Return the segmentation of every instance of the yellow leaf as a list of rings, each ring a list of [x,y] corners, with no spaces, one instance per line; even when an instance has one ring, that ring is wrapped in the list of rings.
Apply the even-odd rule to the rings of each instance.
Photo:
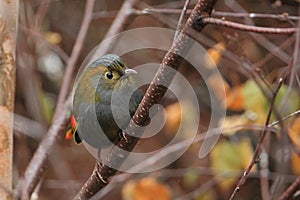
[[[225,49],[225,44],[221,42],[222,43],[218,43],[211,48],[207,50],[209,57],[207,57],[205,61],[206,65],[208,68],[212,68],[216,67],[216,66],[219,62]]]
[[[62,40],[62,38],[60,34],[55,32],[48,32],[44,33],[44,36],[47,41],[52,44],[59,44]]]
[[[255,82],[251,80],[245,83],[243,87],[243,93],[245,110],[247,110],[256,114],[257,118],[254,120],[253,121],[254,124],[260,125],[264,125],[266,118],[268,110],[268,107],[269,103]]]
[[[183,184],[185,187],[190,188],[194,187],[198,184],[199,180],[199,174],[197,170],[195,169],[190,169],[184,174],[183,179]]]
[[[171,199],[171,195],[170,188],[166,185],[159,182],[155,179],[150,177],[147,177],[140,180],[134,181],[130,181],[126,183],[122,191],[122,196],[124,200],[154,200],[152,199],[159,200],[169,200]]]
[[[221,188],[225,191],[231,188],[233,184],[237,181],[238,175],[241,171],[245,170],[251,161],[252,160],[253,150],[249,139],[245,138],[240,141],[241,142],[236,143],[232,143],[228,141],[222,141],[218,142],[212,151],[210,156],[211,160],[211,165],[216,178],[219,182]]]

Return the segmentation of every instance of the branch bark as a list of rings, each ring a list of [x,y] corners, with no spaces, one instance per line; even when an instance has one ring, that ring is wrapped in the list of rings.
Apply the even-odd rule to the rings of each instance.
[[[221,19],[213,18],[206,18],[202,20],[204,23],[213,24],[219,25],[222,26],[239,30],[252,32],[259,33],[264,34],[262,33],[269,34],[290,34],[295,33],[298,29],[294,27],[288,28],[279,28],[267,27],[263,27],[248,25],[241,24],[234,22],[229,21]]]
[[[1,1],[0,4],[0,60],[1,60],[0,67],[0,182],[1,186],[0,191],[0,199],[7,199],[11,198],[11,193],[8,192],[12,190],[12,163],[13,143],[12,145],[13,137],[13,117],[14,107],[15,85],[15,74],[16,68],[15,61],[16,40],[17,30],[18,8],[18,0],[14,0],[12,1]]]
[[[167,66],[171,67],[177,71],[183,60],[179,55],[184,55],[191,46],[192,44],[188,38],[192,29],[193,29],[199,32],[205,27],[205,24],[200,22],[203,15],[210,15],[211,12],[217,0],[199,0],[195,6],[183,29],[164,58],[157,73],[149,87],[133,118],[130,122],[127,129],[122,132],[126,139],[122,138],[116,147],[112,148],[106,159],[108,160],[116,166],[121,166],[121,165],[135,146],[139,139],[138,137],[133,137],[132,135],[138,136],[137,127],[145,125],[148,119],[149,110],[151,106],[159,102],[167,90],[167,87],[162,85],[169,85],[174,77],[175,73],[170,73],[166,68]],[[93,196],[97,192],[107,185],[108,181],[108,178],[116,174],[118,170],[99,163],[97,163],[92,174],[75,198],[76,199],[87,199]],[[123,152],[119,151],[121,149],[127,151],[125,156]]]

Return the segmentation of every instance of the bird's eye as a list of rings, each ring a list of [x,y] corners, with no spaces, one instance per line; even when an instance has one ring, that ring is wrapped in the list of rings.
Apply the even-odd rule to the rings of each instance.
[[[109,79],[112,79],[113,77],[113,76],[112,72],[108,72],[104,75]]]

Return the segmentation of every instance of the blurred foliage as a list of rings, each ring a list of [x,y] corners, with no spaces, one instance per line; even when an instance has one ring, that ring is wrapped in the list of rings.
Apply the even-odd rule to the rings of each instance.
[[[260,135],[255,127],[264,125],[270,106],[270,102],[262,88],[270,95],[275,90],[280,76],[286,75],[284,82],[277,95],[275,106],[281,118],[282,117],[299,109],[299,79],[290,84],[291,63],[293,59],[295,40],[295,35],[262,35],[267,41],[258,40],[258,36],[244,31],[236,30],[208,24],[201,34],[201,44],[208,52],[202,63],[210,76],[207,84],[201,75],[187,62],[178,70],[191,84],[199,100],[200,112],[199,128],[197,137],[203,136],[210,122],[211,112],[211,100],[207,88],[211,87],[220,101],[220,105],[227,109],[224,125],[220,122],[224,131],[219,140],[209,155],[203,159],[198,158],[201,142],[196,142],[176,161],[164,169],[148,174],[133,175],[129,178],[122,179],[101,199],[122,199],[126,200],[145,199],[166,199],[179,198],[204,200],[209,199],[227,199],[241,175],[251,161],[253,152]],[[14,142],[14,164],[15,184],[24,176],[25,169],[39,142],[30,133],[22,134],[22,126],[33,133],[39,132],[32,120],[42,127],[49,127],[65,71],[66,63],[71,52],[81,24],[84,11],[85,0],[51,0],[45,1],[25,0],[20,2],[20,12],[17,57],[18,64],[15,113],[31,119],[26,121],[20,121],[21,128],[16,131]],[[40,188],[39,199],[72,199],[92,171],[95,160],[82,145],[77,145],[61,138],[50,158],[50,163]],[[269,173],[270,192],[282,191],[300,172],[300,161],[299,156],[300,142],[299,117],[292,117],[284,122],[284,130],[277,125],[276,132],[271,139],[266,138],[264,149],[272,159],[284,160],[284,162],[269,162]],[[149,139],[143,139],[135,148],[135,152],[154,151],[169,143],[174,136],[182,120],[193,118],[190,104],[179,105],[170,91],[162,101],[167,118],[162,132]],[[94,17],[78,61],[75,66],[77,71],[90,51],[101,42],[122,4],[122,0],[95,0]],[[298,15],[298,1],[240,1],[218,1],[215,11],[233,12],[226,19],[245,24],[244,18],[235,16],[233,10],[239,7],[235,4],[231,7],[229,3],[235,2],[250,13],[260,13]],[[146,63],[160,63],[166,51],[152,49],[141,49],[125,54],[124,58],[127,64],[132,67]],[[166,14],[158,12],[167,23],[162,23],[155,19],[156,12],[151,13],[139,12],[128,28],[133,29],[139,27],[169,27],[169,20],[177,21],[180,14]],[[261,199],[257,195],[260,191],[259,176],[260,164],[252,172],[237,199]],[[272,27],[290,27],[298,22],[294,20],[288,20],[263,17],[259,18],[251,18],[256,25]],[[167,9],[176,8],[181,9],[185,1],[157,0],[145,0],[151,7]],[[281,156],[272,149],[288,148],[290,154]],[[157,41],[170,40],[174,38],[162,38],[153,32],[151,37],[157,37]],[[214,73],[218,69],[222,76],[222,84]],[[276,54],[273,48],[267,48],[270,43],[279,48]],[[193,8],[196,1],[192,0],[188,8]],[[189,135],[189,127],[185,127],[185,136]],[[274,113],[271,121],[279,120]],[[262,79],[255,81],[253,74]],[[225,93],[220,88],[221,83],[225,88]],[[281,56],[289,58],[287,63]],[[238,125],[240,129],[231,129]],[[147,36],[140,35],[144,40]],[[284,184],[275,186],[279,182]],[[76,76],[74,72],[73,82]]]
[[[147,177],[140,180],[132,181],[127,182],[123,188],[122,193],[123,199],[126,200],[137,200],[135,199],[144,200],[150,200],[154,199],[161,200],[170,200],[171,198],[171,192],[170,188],[166,185],[162,183],[159,183],[158,181],[151,177]]]

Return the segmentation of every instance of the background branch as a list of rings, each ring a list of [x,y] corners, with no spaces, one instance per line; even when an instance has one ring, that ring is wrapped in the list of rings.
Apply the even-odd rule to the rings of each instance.
[[[18,7],[19,3],[18,0],[11,1],[0,1],[0,12],[1,16],[0,21],[0,186],[0,199],[7,199],[11,198],[11,193],[12,187],[13,173],[12,169],[13,159],[13,120],[15,92],[16,52],[15,54],[16,48],[17,22],[18,20]]]
[[[254,26],[246,25],[228,21],[226,20],[214,18],[204,18],[202,21],[203,23],[219,25],[222,26],[239,30],[252,32],[264,34],[290,34],[295,33],[298,29],[293,27],[291,28],[273,28]]]
[[[148,185],[141,190],[142,183],[149,179],[167,190],[175,198],[229,198],[235,183],[242,179],[247,180],[238,194],[239,198],[273,199],[285,196],[289,198],[297,196],[300,153],[297,137],[299,120],[299,93],[300,81],[297,54],[299,54],[299,32],[295,29],[300,20],[298,4],[293,1],[280,1],[282,5],[276,7],[266,0],[260,8],[266,13],[255,13],[258,2],[218,1],[211,14],[204,12],[200,13],[193,24],[182,26],[193,9],[198,4],[196,0],[162,1],[114,0],[113,4],[109,1],[94,1],[94,5],[87,7],[88,1],[40,1],[28,0],[21,2],[19,22],[20,31],[18,37],[17,82],[15,108],[14,166],[13,171],[17,185],[14,191],[0,183],[0,187],[9,197],[14,192],[16,199],[33,197],[43,199],[69,199],[79,192],[80,186],[90,177],[79,198],[86,198],[88,192],[97,193],[93,198],[122,199],[141,199],[140,190],[144,194],[153,189]],[[163,63],[156,77],[162,82],[151,85],[143,103],[144,110],[138,113],[130,127],[124,131],[129,141],[121,141],[118,145],[129,152],[147,152],[158,151],[142,163],[132,165],[130,171],[147,168],[166,160],[179,149],[187,149],[182,156],[171,164],[154,172],[139,174],[124,173],[114,176],[117,171],[95,162],[95,158],[81,145],[77,145],[68,140],[61,140],[61,136],[66,131],[72,106],[71,95],[66,99],[77,68],[95,46],[95,42],[103,41],[92,54],[97,58],[105,54],[117,51],[127,51],[121,55],[130,67],[148,63]],[[160,84],[171,81],[173,74],[164,76],[166,64],[174,66],[191,85],[197,97],[201,112],[198,134],[190,147],[188,138],[176,143],[160,151],[158,149],[169,143],[174,137],[178,123],[185,122],[180,116],[179,104],[183,112],[189,111],[172,93],[172,89],[159,101],[166,89]],[[223,133],[209,154],[204,159],[189,159],[196,158],[205,133],[217,134],[210,128],[212,107],[206,88],[212,88],[216,93],[222,81],[227,94],[218,99],[227,111]],[[136,41],[152,41],[154,45],[164,46],[165,49],[144,48],[131,51],[131,42],[117,40],[118,34],[128,29],[133,30],[141,27],[151,27],[168,28],[177,31],[174,38],[156,34],[143,35],[139,34]],[[151,108],[152,103],[159,103],[163,107],[165,114],[163,128],[157,132],[148,126],[142,138],[134,148],[137,140],[129,135],[136,130],[135,124],[142,125],[148,113],[144,107]],[[203,47],[203,51],[189,51],[188,58],[192,54],[198,57],[204,52],[218,67],[207,65],[206,57],[198,62],[208,73],[208,79],[204,78],[202,73],[196,72],[193,65],[173,55],[174,51],[185,52],[190,43],[178,44],[179,51],[174,45],[183,40],[186,34]],[[265,125],[279,77],[284,79],[273,109],[272,119],[269,124]],[[127,157],[115,149],[109,152],[106,158],[120,166],[123,161],[119,156]],[[246,170],[251,160],[260,166],[242,178],[241,173]],[[254,159],[253,154],[254,148],[253,144],[261,145],[261,160]],[[213,79],[215,72],[220,72],[223,81]],[[262,145],[259,141],[262,132],[267,132]],[[0,111],[0,121],[9,119]],[[0,104],[5,101],[5,95],[0,94]],[[250,99],[245,93],[256,91]],[[206,24],[215,24],[199,31]],[[167,46],[173,40],[173,45],[169,51]],[[93,176],[89,175],[94,165]],[[249,146],[244,144],[245,140],[249,141]],[[230,105],[238,105],[238,110]],[[145,84],[140,90],[147,89]],[[154,136],[148,138],[149,133]],[[222,168],[218,174],[218,167]],[[102,188],[108,183],[108,187]]]
[[[29,199],[29,197],[40,180],[45,170],[46,165],[48,157],[54,146],[57,142],[59,133],[61,133],[61,129],[67,126],[68,119],[69,119],[71,103],[71,95],[65,103],[65,107],[63,107],[66,96],[69,92],[69,88],[75,65],[84,42],[90,23],[91,22],[94,3],[94,0],[87,0],[86,5],[83,21],[73,48],[72,53],[67,65],[66,70],[60,92],[54,116],[54,121],[47,134],[44,138],[40,144],[26,170],[24,176],[24,180],[21,187],[16,188],[22,188],[22,198]],[[16,192],[16,197],[20,198],[20,192]]]

